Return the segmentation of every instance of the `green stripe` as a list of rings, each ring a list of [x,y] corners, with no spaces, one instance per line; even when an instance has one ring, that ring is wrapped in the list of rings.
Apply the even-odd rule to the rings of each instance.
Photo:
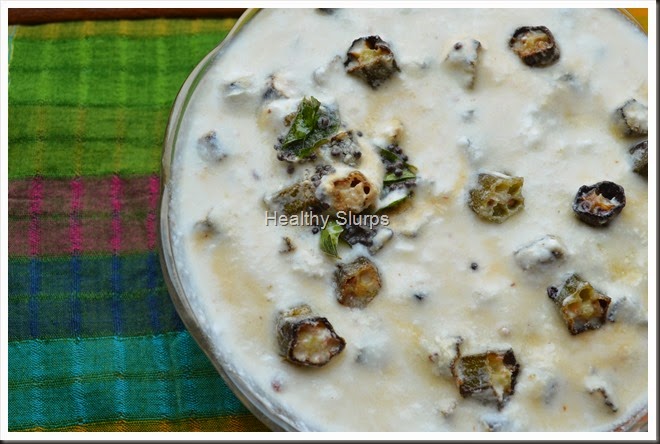
[[[174,35],[184,38],[201,34],[215,33],[229,30],[237,20],[230,18],[228,19],[159,19],[112,21],[86,21],[48,24],[36,26],[27,26],[22,28],[21,38],[27,40],[48,40],[56,37],[62,39],[75,39],[83,37],[97,37],[121,35],[130,38],[150,38],[161,35]],[[217,43],[222,39],[218,36]]]
[[[100,108],[88,110],[74,106],[32,105],[13,105],[9,117],[9,130],[8,171],[10,180],[32,177],[35,173],[34,160],[38,155],[42,156],[42,175],[46,178],[67,178],[76,176],[76,167],[82,168],[80,173],[85,176],[102,176],[116,172],[125,176],[150,174],[159,170],[159,158],[169,111],[167,107],[121,108]],[[122,145],[122,160],[117,171],[112,157],[108,154],[120,141]],[[86,134],[78,134],[77,122],[80,111],[85,113]],[[82,143],[80,166],[76,161],[76,142]],[[124,130],[119,136],[116,131],[123,113]],[[46,129],[48,135],[39,134],[36,130],[41,123]],[[36,141],[45,138],[46,148],[41,147]]]
[[[244,414],[248,411],[231,392],[189,334],[185,331],[161,335],[155,339],[151,336],[126,338],[106,337],[93,339],[31,340],[10,343],[8,347],[8,429],[13,430],[45,426],[49,428],[64,427],[81,423],[82,419],[76,415],[84,410],[86,422],[110,421],[119,419],[134,420],[180,419],[188,417],[192,412],[202,417]],[[115,388],[117,384],[123,384],[125,391],[121,400]],[[124,353],[119,364],[117,353],[121,348]],[[77,356],[83,357],[80,362],[75,362]],[[123,411],[118,412],[118,405],[122,406]],[[163,383],[169,387],[163,391]]]
[[[64,178],[78,176],[101,176],[115,173],[128,176],[148,174],[159,171],[161,148],[170,108],[179,89],[194,66],[225,37],[234,20],[172,21],[148,20],[105,23],[88,22],[68,25],[46,25],[34,27],[22,27],[20,37],[13,40],[12,73],[12,86],[9,90],[9,179],[27,178],[39,173],[47,178]]]
[[[11,74],[16,82],[9,92],[9,103],[36,103],[43,101],[64,105],[98,106],[103,105],[120,105],[116,99],[125,93],[133,105],[169,105],[189,72],[216,44],[221,34],[193,36],[185,39],[175,36],[144,40],[133,40],[122,38],[83,39],[69,42],[56,40],[39,42],[18,39],[14,40],[14,59]],[[57,87],[50,91],[43,88],[34,88],[31,79],[46,74],[49,83]],[[160,66],[156,56],[161,45],[167,48],[168,56]],[[81,102],[79,92],[81,86],[90,88],[89,102]],[[169,87],[158,96],[154,87],[156,77]],[[82,56],[85,45],[92,45],[94,50],[89,59]],[[82,71],[87,75],[81,79]],[[126,83],[121,81],[125,75]]]

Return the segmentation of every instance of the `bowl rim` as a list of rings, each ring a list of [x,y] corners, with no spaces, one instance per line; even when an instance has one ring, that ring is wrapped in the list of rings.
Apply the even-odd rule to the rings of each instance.
[[[249,8],[240,16],[228,34],[192,70],[179,90],[169,115],[163,146],[163,153],[161,163],[159,212],[160,216],[158,243],[158,249],[162,272],[168,292],[178,314],[187,330],[218,372],[228,387],[251,413],[272,431],[293,431],[297,430],[277,408],[264,402],[265,397],[258,396],[236,372],[228,366],[223,364],[213,352],[213,344],[208,334],[201,328],[182,286],[174,254],[170,229],[169,206],[172,197],[169,185],[171,178],[171,169],[177,140],[183,117],[197,86],[212,63],[262,8]]]
[[[179,90],[169,114],[163,145],[160,176],[160,197],[157,211],[160,216],[159,231],[157,238],[157,248],[164,280],[169,294],[175,308],[184,325],[199,347],[205,354],[231,391],[252,414],[272,431],[307,431],[298,424],[286,410],[271,402],[266,402],[267,397],[255,392],[256,387],[251,386],[233,369],[213,352],[214,348],[211,338],[200,326],[183,288],[176,266],[170,229],[169,208],[172,195],[170,189],[171,169],[178,135],[186,109],[199,83],[214,61],[258,13],[265,8],[248,8],[237,20],[229,32],[192,70]],[[648,427],[648,400],[646,405],[614,428],[612,432],[643,431]],[[620,13],[648,37],[648,32],[636,18],[625,8],[608,8]]]

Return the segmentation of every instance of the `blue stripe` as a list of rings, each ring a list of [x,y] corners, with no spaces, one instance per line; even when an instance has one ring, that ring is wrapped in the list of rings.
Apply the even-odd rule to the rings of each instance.
[[[70,326],[73,337],[80,337],[81,333],[81,325],[82,321],[81,308],[81,303],[79,297],[81,289],[80,288],[81,260],[80,255],[76,254],[71,257],[71,266],[72,284],[70,301],[71,307],[71,317]]]
[[[125,419],[127,412],[125,402],[127,391],[127,385],[125,377],[126,371],[126,355],[124,342],[120,340],[118,336],[122,335],[122,321],[121,292],[122,288],[121,283],[121,259],[116,253],[112,258],[111,288],[112,290],[112,303],[111,307],[113,322],[113,327],[115,335],[114,341],[115,351],[112,358],[116,366],[115,370],[118,375],[115,384],[115,404],[117,417],[120,419]]]
[[[29,289],[29,293],[30,297],[29,302],[29,331],[32,338],[39,338],[39,309],[38,296],[41,289],[41,261],[37,258],[30,258],[29,267],[29,278],[30,282]]]
[[[160,310],[157,304],[157,300],[155,291],[158,284],[157,274],[158,270],[157,269],[158,263],[156,253],[152,250],[147,257],[147,287],[149,290],[148,298],[149,316],[152,329],[157,334],[162,333],[161,328],[161,324],[159,316],[160,314]]]
[[[114,334],[118,336],[122,334],[122,321],[121,298],[121,261],[118,255],[113,255],[112,260],[111,287],[112,295],[112,302],[111,307],[113,323],[113,328]]]
[[[33,344],[32,343],[28,353],[27,352],[22,356],[30,362],[28,373],[34,381],[43,379],[43,370],[44,366],[41,358],[44,355],[36,351],[41,348],[39,342],[37,342]],[[43,392],[39,385],[35,384],[30,389],[30,404],[28,408],[31,410],[31,414],[37,424],[43,424],[46,416],[44,409]]]
[[[86,393],[85,386],[83,383],[84,374],[83,373],[83,363],[85,362],[84,349],[81,338],[76,338],[72,349],[71,370],[74,377],[75,378],[71,386],[72,396],[70,397],[74,400],[73,412],[76,416],[72,418],[77,424],[82,424],[87,414],[87,410],[85,404],[90,398]]]
[[[36,333],[40,339],[52,339],[72,336],[72,330],[77,337],[114,336],[119,323],[115,318],[120,315],[122,336],[140,336],[154,333],[155,328],[161,333],[185,330],[170,298],[158,262],[158,255],[153,251],[139,254],[123,255],[117,257],[81,254],[76,257],[42,257],[36,262],[31,258],[8,258],[8,336],[10,341],[32,339]],[[113,265],[113,261],[120,261],[119,265]],[[33,279],[38,273],[40,280]],[[117,268],[122,273],[117,276]]]

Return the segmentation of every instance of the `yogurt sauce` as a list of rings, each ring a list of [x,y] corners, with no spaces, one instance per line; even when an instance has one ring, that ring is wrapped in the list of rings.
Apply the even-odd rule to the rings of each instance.
[[[214,354],[264,395],[264,402],[286,412],[287,420],[298,430],[407,431],[580,431],[612,429],[647,405],[648,195],[646,179],[634,173],[627,152],[634,141],[612,129],[611,114],[631,97],[647,104],[647,37],[615,11],[598,9],[443,9],[411,10],[377,9],[339,10],[287,9],[260,11],[214,61],[191,97],[177,141],[170,188],[169,213],[176,266],[200,328],[213,339]],[[376,185],[385,173],[376,149],[400,130],[400,144],[418,170],[416,192],[406,208],[390,215],[392,238],[374,255],[361,245],[340,247],[341,261],[323,253],[311,227],[266,224],[264,198],[299,180],[313,164],[299,164],[291,174],[272,148],[287,130],[283,118],[294,111],[302,98],[311,96],[336,108],[348,127],[361,132],[362,160],[355,168],[336,163],[337,173],[358,168]],[[329,320],[347,346],[323,368],[302,368],[285,361],[278,352],[274,326],[277,313],[304,302]],[[463,354],[512,348],[520,366],[514,392],[502,409],[460,395],[449,368],[458,336]],[[572,336],[545,290],[577,272],[619,307],[616,319],[598,329]],[[482,170],[524,177],[524,210],[500,224],[481,221],[467,206],[469,190]],[[345,71],[343,63],[352,40],[375,34],[390,44],[400,70],[376,89]],[[375,299],[364,309],[352,309],[337,303],[333,274],[338,263],[352,260],[367,255],[379,269],[384,284]],[[609,180],[624,187],[628,205],[606,229],[588,226],[576,218],[570,206],[579,186]],[[528,68],[507,44],[516,27],[543,25],[551,30],[562,53],[558,62],[543,68]],[[474,38],[481,43],[474,85],[469,89],[458,71],[445,61],[455,42]],[[513,253],[548,234],[560,238],[566,250],[563,260],[531,267],[545,253],[526,250],[522,260]],[[214,130],[220,144],[215,153],[199,150],[199,139]],[[284,238],[289,238],[296,250],[283,253]],[[269,97],[267,84],[277,92]]]

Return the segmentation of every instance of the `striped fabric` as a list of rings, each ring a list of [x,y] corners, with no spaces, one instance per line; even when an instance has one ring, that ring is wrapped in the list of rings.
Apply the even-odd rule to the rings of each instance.
[[[156,252],[161,148],[169,111],[180,86],[197,62],[224,37],[235,20],[165,20],[86,22],[11,27],[9,31],[8,282],[8,431],[266,431],[265,427],[239,402],[186,331],[169,298]]]

